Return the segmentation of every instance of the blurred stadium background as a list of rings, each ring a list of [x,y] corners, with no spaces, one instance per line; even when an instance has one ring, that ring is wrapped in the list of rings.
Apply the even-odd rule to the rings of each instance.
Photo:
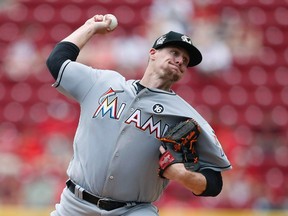
[[[51,87],[53,80],[46,68],[45,61],[55,44],[95,14],[113,13],[118,17],[119,27],[111,34],[93,39],[80,55],[78,60],[92,66],[107,67],[121,71],[128,78],[139,79],[145,67],[148,50],[157,36],[170,30],[182,31],[192,36],[195,45],[199,47],[204,57],[202,64],[193,69],[174,89],[203,115],[213,126],[233,166],[233,170],[223,174],[225,182],[223,192],[216,198],[198,198],[176,185],[170,185],[161,200],[156,203],[164,216],[181,215],[288,215],[288,141],[288,0],[99,0],[0,0],[0,195],[0,216],[47,215],[57,201],[66,181],[66,169],[72,154],[72,141],[78,118],[78,108],[74,102],[66,99]]]

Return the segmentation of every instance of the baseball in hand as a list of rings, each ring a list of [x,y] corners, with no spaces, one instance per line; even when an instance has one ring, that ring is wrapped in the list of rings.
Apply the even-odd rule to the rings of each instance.
[[[112,31],[113,30],[118,26],[118,22],[116,17],[112,14],[106,14],[104,17],[103,21],[104,21],[108,18],[111,19],[111,22],[108,28],[108,30]]]

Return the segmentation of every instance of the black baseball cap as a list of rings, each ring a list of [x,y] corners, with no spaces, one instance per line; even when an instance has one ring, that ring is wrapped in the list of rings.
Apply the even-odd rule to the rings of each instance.
[[[189,54],[190,60],[188,64],[188,67],[192,67],[198,65],[202,60],[202,55],[200,51],[193,45],[191,40],[190,37],[184,34],[179,33],[177,32],[171,31],[159,37],[154,43],[152,48],[157,49],[159,49],[168,46],[173,45],[181,47],[187,50],[188,54]]]

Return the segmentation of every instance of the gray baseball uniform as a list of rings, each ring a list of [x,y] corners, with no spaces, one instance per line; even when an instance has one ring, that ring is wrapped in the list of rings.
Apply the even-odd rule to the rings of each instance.
[[[138,93],[137,80],[127,80],[121,75],[115,71],[94,69],[79,63],[68,60],[62,66],[57,80],[53,85],[62,93],[75,99],[80,104],[81,110],[79,123],[74,140],[74,154],[67,171],[69,177],[80,187],[100,197],[120,201],[130,201],[145,202],[137,208],[147,209],[135,214],[131,213],[126,215],[145,215],[145,211],[150,211],[157,215],[157,209],[149,203],[156,201],[168,184],[168,180],[158,177],[159,148],[160,143],[158,139],[167,131],[169,127],[187,118],[192,118],[197,121],[202,130],[198,143],[198,148],[200,169],[212,169],[216,171],[221,171],[232,168],[213,130],[200,114],[174,92],[169,92],[157,89],[151,89],[145,88]],[[126,213],[128,208],[119,208],[111,211],[106,215],[118,215]],[[92,204],[81,202],[76,204],[72,200],[74,210],[79,205],[86,205],[88,209],[92,208]],[[61,200],[73,199],[65,189]],[[64,215],[70,213],[62,207],[57,210]],[[93,206],[94,211],[92,215],[96,215],[95,211],[100,211],[97,206]]]

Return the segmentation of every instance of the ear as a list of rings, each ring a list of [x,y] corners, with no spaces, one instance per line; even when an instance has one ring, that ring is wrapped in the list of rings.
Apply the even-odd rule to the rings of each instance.
[[[149,52],[150,56],[150,59],[155,59],[155,55],[157,52],[157,50],[153,48],[151,48]]]

